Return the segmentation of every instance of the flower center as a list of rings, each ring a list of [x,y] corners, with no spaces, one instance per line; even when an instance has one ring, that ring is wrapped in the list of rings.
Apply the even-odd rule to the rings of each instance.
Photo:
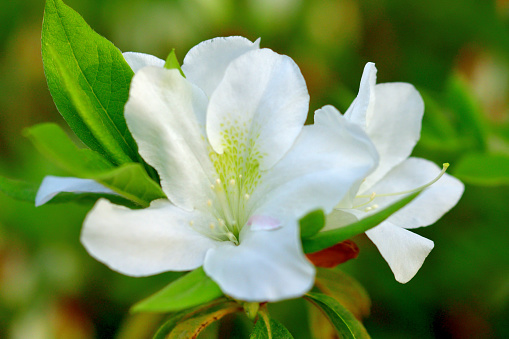
[[[252,193],[259,182],[261,177],[259,166],[262,155],[257,151],[254,139],[250,137],[245,124],[241,127],[237,124],[232,124],[222,132],[223,142],[223,154],[218,154],[210,147],[209,156],[218,176],[210,186],[211,191],[210,198],[206,203],[208,211],[214,216],[215,220],[209,224],[206,231],[202,233],[213,239],[220,241],[230,241],[238,245],[240,232],[248,220],[251,213],[249,201]]]
[[[368,205],[372,202],[378,197],[396,196],[400,195],[409,194],[424,190],[432,185],[440,179],[444,175],[446,171],[449,166],[449,163],[444,163],[441,172],[432,180],[426,184],[413,189],[399,192],[389,193],[385,193],[379,194],[381,193],[373,192],[368,195],[358,195],[354,198],[368,198],[368,201],[358,205],[357,205],[352,208],[357,208],[362,207]],[[368,206],[363,211],[368,212],[379,207],[376,203],[372,205]]]

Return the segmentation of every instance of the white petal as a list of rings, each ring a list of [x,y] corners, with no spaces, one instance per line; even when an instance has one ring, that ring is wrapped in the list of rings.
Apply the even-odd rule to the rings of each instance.
[[[230,139],[238,148],[243,142],[252,154],[258,152],[261,156],[259,160],[261,169],[267,169],[274,165],[291,147],[299,133],[307,116],[309,97],[304,79],[297,66],[290,57],[280,55],[268,49],[262,49],[245,53],[230,63],[221,82],[211,97],[207,114],[207,134],[212,147],[220,154],[227,150]]]
[[[264,214],[276,217],[282,217],[288,215],[299,217],[315,209],[322,209],[327,213],[354,188],[355,193],[363,179],[372,169],[376,163],[377,157],[373,146],[366,135],[358,126],[349,122],[329,105],[316,112],[316,125],[305,126],[295,144],[285,157],[263,175],[261,181],[252,196],[252,203],[257,206],[252,209],[257,209],[256,214]]]
[[[138,145],[140,153],[145,160],[157,170],[161,179],[162,188],[170,200],[179,207],[189,210],[207,201],[211,182],[209,178],[214,171],[208,156],[207,144],[204,134],[204,123],[207,100],[203,92],[181,76],[178,70],[168,70],[163,68],[145,67],[134,76],[131,85],[129,99],[125,107],[125,115],[128,126]]]
[[[124,52],[123,55],[124,58],[134,72],[138,72],[142,68],[148,66],[164,67],[165,61],[154,56],[148,54],[133,52]]]
[[[225,294],[244,301],[272,302],[301,296],[311,289],[313,284],[315,271],[313,266],[309,263],[303,254],[299,236],[297,222],[287,222],[282,228],[268,231],[252,231],[249,226],[244,227],[241,234],[240,245],[236,246],[229,242],[225,242],[207,253],[204,264],[205,271],[213,280],[217,282]]]
[[[374,63],[368,62],[365,66],[361,80],[358,94],[356,98],[352,103],[345,113],[345,117],[349,120],[360,125],[365,131],[366,127],[366,122],[372,114],[374,103],[375,105],[375,93],[374,86],[375,88],[377,70]]]
[[[408,228],[415,228],[423,226],[427,226],[434,223],[453,207],[457,204],[464,190],[464,186],[458,179],[446,174],[435,183],[426,189],[413,201],[402,209],[391,216],[388,220],[392,223],[401,227]],[[377,192],[378,194],[400,192],[414,189],[426,184],[433,180],[439,174],[441,170],[437,165],[430,161],[418,158],[410,158],[405,161],[396,167],[383,178],[371,190],[365,193]],[[389,205],[402,198],[402,196],[391,196],[375,198],[374,203],[379,204],[379,210]]]
[[[378,168],[366,180],[360,190],[369,188],[379,180],[395,166],[407,158],[411,153],[420,136],[421,125],[424,109],[424,103],[419,93],[412,85],[404,83],[388,83],[386,84],[380,84],[375,86],[376,101],[374,107],[372,117],[367,119],[367,132],[376,147],[380,157],[380,162]]]
[[[394,274],[397,281],[401,283],[406,283],[413,278],[434,246],[432,241],[414,233],[394,225],[388,222],[383,222],[382,224],[366,232],[368,236],[373,242],[389,265]]]
[[[155,200],[147,209],[132,210],[122,206],[115,205],[101,198],[85,219],[81,235],[81,241],[91,256],[107,265],[112,269],[121,273],[132,276],[146,276],[168,271],[175,271],[192,270],[202,265],[206,252],[216,246],[216,242],[194,231],[190,225],[191,220],[197,225],[206,225],[210,222],[209,217],[198,212],[187,212],[173,205],[166,200]]]
[[[119,195],[119,194],[93,180],[70,177],[64,177],[46,176],[43,180],[36,195],[35,202],[35,207],[45,204],[58,194],[62,192],[81,193],[99,193]]]
[[[195,84],[203,90],[209,98],[223,77],[226,69],[230,62],[245,53],[252,50],[259,49],[259,39],[253,43],[247,39],[239,36],[233,36],[224,38],[216,38],[202,42],[191,49],[184,58],[182,69],[187,79]]]

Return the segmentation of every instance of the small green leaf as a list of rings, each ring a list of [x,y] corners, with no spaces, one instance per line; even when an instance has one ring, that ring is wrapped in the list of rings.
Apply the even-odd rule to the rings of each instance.
[[[140,163],[127,163],[119,167],[115,167],[100,155],[92,150],[86,149],[80,149],[73,143],[62,129],[56,124],[47,123],[38,125],[25,129],[24,133],[32,142],[42,154],[73,175],[82,178],[93,179],[123,196],[146,208],[152,200],[166,197],[159,185],[150,178]]]
[[[300,219],[299,223],[300,225],[301,238],[308,238],[318,233],[325,225],[325,215],[323,210],[317,210],[307,214],[307,215]]]
[[[331,230],[321,232],[309,238],[302,239],[303,248],[305,253],[312,253],[320,251],[350,238],[356,235],[363,233],[372,228],[378,225],[391,215],[411,202],[421,192],[410,194],[410,195],[396,202],[385,209],[361,220],[343,227]]]
[[[175,49],[172,49],[172,50],[168,56],[165,63],[164,68],[169,69],[178,69],[180,73],[184,78],[185,76],[183,72],[176,56]]]
[[[178,311],[208,302],[222,296],[223,294],[218,285],[214,282],[205,274],[204,270],[200,267],[171,283],[163,289],[148,298],[137,303],[131,309],[132,312],[140,312],[144,311],[153,312],[167,312]]]
[[[37,185],[31,183],[10,179],[0,176],[0,191],[8,196],[17,200],[34,203],[37,190]]]
[[[357,320],[353,314],[349,312],[346,308],[333,298],[321,293],[315,293],[309,292],[305,297],[320,309],[329,319],[332,324],[335,328],[340,338],[347,339],[368,339],[370,337],[366,330],[360,321]]]
[[[274,319],[270,317],[266,310],[261,310],[258,314],[258,319],[252,332],[249,339],[293,339],[293,337],[289,331],[280,323]]]
[[[137,147],[127,127],[123,114],[123,108],[127,100],[129,87],[133,72],[118,49],[109,41],[93,31],[83,18],[60,0],[46,0],[42,32],[42,52],[44,69],[50,92],[59,111],[79,138],[92,149],[107,156],[110,160],[118,164],[138,159]]]
[[[468,154],[460,160],[454,171],[454,175],[465,182],[477,185],[495,186],[496,185],[509,185],[509,156],[500,154],[499,155],[481,154]]]

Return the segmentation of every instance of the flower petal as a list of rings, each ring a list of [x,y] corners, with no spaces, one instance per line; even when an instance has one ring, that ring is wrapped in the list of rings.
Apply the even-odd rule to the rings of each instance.
[[[229,242],[224,242],[207,253],[204,264],[204,270],[221,288],[225,294],[244,301],[272,302],[302,296],[313,286],[315,269],[305,257],[302,251],[297,223],[292,221],[277,229],[268,231],[252,231],[248,225],[244,227],[241,234],[240,245],[236,246]]]
[[[361,190],[367,189],[377,182],[388,172],[395,166],[399,164],[409,156],[420,137],[421,123],[424,110],[424,103],[419,93],[412,85],[404,83],[387,83],[375,85],[375,92],[376,100],[371,118],[367,117],[367,127],[366,131],[374,144],[380,156],[380,162],[377,168],[366,180],[362,185]]]
[[[119,194],[93,180],[70,177],[64,177],[46,176],[43,180],[36,195],[35,202],[35,207],[45,204],[58,194],[62,192],[81,193],[101,193],[118,195]]]
[[[292,145],[300,132],[307,115],[309,101],[309,97],[304,79],[298,67],[291,58],[276,53],[266,48],[245,53],[230,63],[225,73],[224,77],[211,97],[207,113],[207,135],[212,146],[217,153],[221,154],[229,148],[240,148],[244,144],[247,149],[247,153],[251,155],[259,154],[258,160],[261,169],[267,169],[273,166],[288,150]]]
[[[176,271],[191,270],[202,265],[206,252],[216,246],[216,242],[193,230],[190,226],[190,222],[207,225],[210,221],[207,215],[196,212],[187,212],[173,205],[166,200],[155,200],[147,209],[132,210],[122,206],[115,205],[101,198],[85,219],[81,235],[81,241],[91,256],[102,262],[114,270],[130,276],[144,276],[156,274],[167,271]]]
[[[184,58],[182,69],[187,79],[200,87],[209,98],[223,77],[226,69],[230,62],[248,51],[259,49],[259,39],[253,43],[247,39],[239,36],[233,36],[224,38],[216,38],[202,42],[191,49]]]
[[[154,56],[148,54],[133,52],[124,52],[123,55],[124,58],[134,72],[138,72],[142,68],[148,66],[164,67],[165,61]]]
[[[430,240],[412,232],[396,226],[386,221],[378,226],[366,232],[368,236],[377,247],[384,259],[386,260],[394,274],[397,281],[401,283],[406,283],[413,278],[422,265],[425,259],[434,247],[434,243]]]
[[[331,106],[326,106],[315,113],[315,125],[305,126],[295,144],[285,156],[274,167],[263,174],[261,181],[252,196],[252,204],[256,214],[270,215],[277,218],[284,218],[288,214],[298,218],[315,209],[322,209],[327,213],[351,191],[356,192],[361,182],[376,164],[377,156],[373,146],[364,132],[356,125],[349,122],[336,110]]]
[[[358,94],[356,98],[352,103],[345,113],[345,118],[359,125],[365,130],[367,121],[372,115],[375,102],[375,92],[374,88],[376,83],[376,76],[377,70],[374,63],[368,62],[365,66],[361,80]]]
[[[438,181],[426,189],[415,199],[409,204],[391,216],[387,220],[396,225],[406,228],[415,228],[423,226],[427,226],[434,223],[453,207],[457,204],[464,191],[464,186],[459,180],[445,173]],[[376,192],[379,194],[390,193],[412,190],[428,183],[436,177],[437,177],[441,170],[437,165],[430,161],[419,158],[409,158],[391,171],[376,185],[367,193]],[[382,209],[400,199],[403,196],[376,197],[374,202]]]
[[[125,115],[128,126],[138,145],[140,153],[145,160],[157,170],[161,179],[162,188],[170,200],[177,206],[190,210],[206,201],[210,192],[210,179],[214,170],[208,156],[207,143],[204,136],[204,123],[207,100],[203,92],[181,76],[178,70],[170,70],[148,66],[137,72],[132,81],[129,98],[125,108]]]

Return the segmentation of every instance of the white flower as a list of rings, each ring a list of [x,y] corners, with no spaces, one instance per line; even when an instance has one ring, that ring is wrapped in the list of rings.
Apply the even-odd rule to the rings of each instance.
[[[314,269],[302,253],[297,220],[308,212],[320,208],[328,212],[346,195],[352,185],[358,185],[376,163],[376,152],[363,130],[339,117],[336,122],[341,131],[332,130],[319,121],[325,110],[316,111],[317,124],[303,127],[307,115],[309,98],[305,82],[296,64],[290,59],[240,37],[207,40],[193,48],[186,56],[182,68],[186,79],[177,71],[162,68],[164,62],[154,57],[137,53],[125,53],[125,58],[136,73],[131,84],[129,99],[125,107],[125,117],[143,158],[156,169],[161,179],[161,185],[169,200],[154,200],[147,209],[131,210],[100,199],[86,218],[81,235],[82,242],[90,254],[116,271],[133,276],[145,276],[167,271],[191,270],[203,265],[205,272],[229,295],[245,301],[273,301],[300,296],[310,289],[314,280]]]
[[[413,157],[409,157],[420,136],[421,125],[424,109],[422,98],[412,85],[405,83],[388,83],[375,85],[376,79],[376,69],[373,63],[368,63],[365,67],[360,85],[359,94],[343,117],[361,127],[371,139],[379,154],[379,163],[374,172],[367,176],[360,187],[353,187],[351,191],[328,218],[326,229],[340,227],[367,216],[390,205],[407,193],[423,186],[428,186],[415,200],[374,228],[365,233],[375,244],[395,275],[396,280],[405,284],[415,275],[434,246],[432,241],[407,230],[433,224],[457,203],[463,193],[464,187],[460,181],[447,174],[443,174],[439,167],[427,160]],[[341,115],[336,110],[334,119]],[[333,128],[334,118],[329,125]],[[434,183],[434,179],[440,179]]]

